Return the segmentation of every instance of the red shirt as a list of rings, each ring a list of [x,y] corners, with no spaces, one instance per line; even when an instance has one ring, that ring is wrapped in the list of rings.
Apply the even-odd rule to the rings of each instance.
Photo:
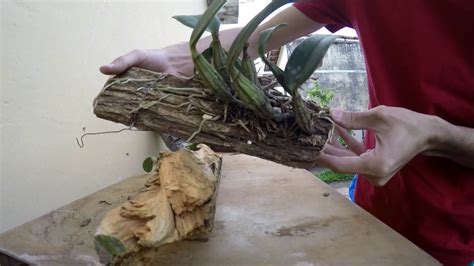
[[[474,0],[414,0],[410,1],[394,0],[304,0],[293,5],[314,21],[325,24],[333,31],[345,26],[352,27],[357,31],[366,61],[370,107],[382,105],[403,107],[417,112],[439,116],[456,125],[474,128]],[[474,170],[460,165],[448,159],[419,155],[404,167],[384,187],[375,187],[363,178],[358,178],[355,196],[356,202],[365,209],[445,264],[454,265],[464,265],[474,260]],[[373,148],[375,144],[374,135],[369,131],[365,140],[367,148]]]

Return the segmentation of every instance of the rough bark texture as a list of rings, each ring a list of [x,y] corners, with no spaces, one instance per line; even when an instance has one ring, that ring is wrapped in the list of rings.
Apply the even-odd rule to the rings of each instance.
[[[244,122],[235,118],[230,122],[221,118],[231,115],[234,109],[218,102],[211,92],[205,88],[195,79],[187,79],[161,73],[157,73],[137,68],[133,68],[122,75],[109,79],[94,102],[94,112],[98,117],[142,129],[156,131],[165,133],[188,140],[194,143],[204,143],[215,149],[231,150],[263,158],[294,167],[308,168],[315,165],[315,159],[326,143],[333,130],[333,124],[326,116],[316,117],[317,133],[310,135],[295,133],[294,122],[292,130],[291,122],[285,121],[276,126],[280,128],[290,128],[282,132],[294,132],[289,135],[282,134],[281,129],[278,134],[270,128],[260,127],[252,129],[253,113],[247,110],[238,110],[239,116],[247,118]],[[261,84],[268,87],[273,83],[271,79],[267,77],[260,79]]]
[[[149,248],[155,248],[165,244],[184,239],[206,239],[213,226],[218,183],[220,179],[221,157],[215,153],[207,146],[201,144],[198,151],[182,150],[175,152],[165,152],[161,154],[157,166],[157,173],[151,176],[145,185],[141,193],[109,212],[100,223],[94,239],[96,249],[102,262],[108,264],[122,264],[135,257],[140,258],[140,252],[144,252]]]

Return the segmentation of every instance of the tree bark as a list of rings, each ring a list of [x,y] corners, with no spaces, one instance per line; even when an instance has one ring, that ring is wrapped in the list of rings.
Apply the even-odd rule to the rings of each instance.
[[[156,248],[162,245],[185,239],[207,239],[207,234],[213,229],[217,189],[219,184],[222,161],[221,157],[205,145],[200,144],[197,151],[183,149],[176,152],[163,152],[157,164],[157,173],[151,176],[140,193],[108,213],[101,222],[96,232],[94,240],[95,247],[102,263],[107,264],[127,264],[127,260],[134,258],[140,258],[140,252],[145,252],[150,248]]]
[[[291,120],[286,120],[268,127],[268,123],[260,123],[251,111],[217,102],[215,97],[209,89],[203,87],[199,81],[195,78],[188,79],[136,68],[132,68],[121,76],[117,76],[108,80],[103,89],[94,101],[94,113],[100,118],[120,123],[140,129],[156,131],[169,134],[196,143],[204,143],[217,150],[230,150],[263,158],[294,167],[309,168],[316,165],[315,159],[326,143],[333,131],[334,126],[325,112],[321,111],[316,105],[308,104],[314,111],[323,115],[315,117],[317,132],[311,136],[295,130],[295,122]],[[285,102],[288,97],[273,90],[274,82],[270,77],[262,77],[259,82],[278,99]]]

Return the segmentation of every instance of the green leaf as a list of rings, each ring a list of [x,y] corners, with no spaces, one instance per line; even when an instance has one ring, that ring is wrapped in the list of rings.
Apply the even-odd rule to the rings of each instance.
[[[190,144],[189,144],[185,147],[188,149],[192,151],[196,151],[199,150],[198,144],[192,143]]]
[[[154,166],[154,164],[156,160],[156,158],[154,157],[147,157],[143,162],[143,167],[144,171],[148,173],[152,171]]]
[[[99,234],[94,237],[94,247],[100,258],[100,259],[108,264],[114,265],[118,258],[127,255],[127,249],[120,240],[114,237]]]
[[[308,79],[321,64],[324,57],[329,47],[340,36],[334,35],[314,35],[307,38],[299,45],[295,48],[288,61],[284,73],[284,79],[290,90],[294,93],[295,90]]]
[[[202,53],[202,54],[208,62],[211,62],[212,61],[213,53],[213,47],[211,46],[209,47],[205,50]]]
[[[326,89],[322,89],[318,83],[315,83],[314,87],[310,89],[307,91],[307,95],[311,98],[317,99],[321,107],[328,107],[332,100],[335,94],[331,91]]]
[[[277,9],[285,4],[295,2],[294,0],[274,0],[270,3],[260,12],[251,20],[248,23],[239,33],[236,37],[229,50],[228,69],[232,70],[236,60],[239,56],[243,49],[249,38],[255,30],[263,20]]]
[[[216,96],[224,102],[228,102],[235,99],[231,92],[229,87],[222,76],[219,73],[204,57],[202,54],[196,54],[193,58],[194,63],[196,72],[200,75],[201,79],[201,83],[203,83],[206,87],[211,89],[214,95]]]
[[[246,46],[244,46],[244,47],[242,59],[242,67],[241,72],[251,81],[258,86],[260,86],[258,80],[257,73],[254,61],[248,54],[247,50],[248,48],[248,42]]]
[[[233,72],[235,74],[233,78],[233,83],[235,91],[239,99],[246,108],[252,110],[254,114],[262,118],[267,119],[271,119],[275,117],[273,111],[272,107],[269,100],[265,94],[264,91],[259,88],[250,80],[242,73],[234,69]]]
[[[298,90],[295,90],[292,96],[292,104],[293,110],[295,117],[295,119],[300,129],[306,133],[310,135],[314,133],[315,131],[314,122],[311,111],[310,111],[305,102],[300,95]]]
[[[215,68],[217,71],[228,85],[230,85],[231,81],[229,73],[226,67],[227,65],[227,53],[223,47],[222,47],[218,34],[212,34],[212,39],[213,39],[211,43],[212,51],[212,63]]]
[[[214,14],[213,18],[209,24],[207,28],[208,31],[215,34],[219,32],[220,27],[221,23],[220,19],[215,15]]]
[[[314,175],[326,183],[340,182],[349,181],[353,179],[354,174],[343,174],[334,172],[330,170],[326,170],[318,173],[315,173]]]
[[[195,28],[198,22],[202,15],[178,15],[171,17],[173,18],[180,22],[184,25],[193,29]]]
[[[177,20],[183,24],[184,25],[194,29],[198,23],[202,16],[203,15],[178,15],[172,17]],[[218,17],[214,15],[214,17],[205,30],[212,33],[215,33],[219,32],[220,25],[221,23]]]
[[[208,27],[212,28],[211,24],[213,24],[211,22],[216,19],[215,16],[217,13],[227,1],[228,0],[214,0],[208,8],[201,17],[195,27],[191,35],[190,41],[189,43],[191,48],[196,52],[195,48],[198,41],[201,37],[204,32]]]
[[[260,57],[264,63],[268,66],[275,77],[278,81],[283,87],[286,90],[291,94],[291,93],[287,88],[286,84],[284,80],[284,74],[283,70],[267,58],[265,54],[265,50],[272,35],[274,31],[281,27],[288,25],[286,24],[279,24],[279,25],[267,29],[262,31],[259,36],[258,43],[257,52]]]

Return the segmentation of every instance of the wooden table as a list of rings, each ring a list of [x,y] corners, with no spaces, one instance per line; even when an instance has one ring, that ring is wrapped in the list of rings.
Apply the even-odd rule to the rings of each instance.
[[[153,258],[145,264],[188,265],[391,265],[439,265],[435,259],[322,182],[314,178],[308,171],[291,168],[253,157],[242,155],[225,155],[221,182],[218,194],[215,228],[207,242],[185,241],[164,246],[153,252]],[[99,265],[93,245],[93,235],[104,214],[139,190],[148,176],[144,175],[131,178],[90,195],[0,235],[0,251],[29,263],[48,265]],[[3,255],[0,265],[6,265],[8,261]],[[51,193],[60,188],[51,187]]]

